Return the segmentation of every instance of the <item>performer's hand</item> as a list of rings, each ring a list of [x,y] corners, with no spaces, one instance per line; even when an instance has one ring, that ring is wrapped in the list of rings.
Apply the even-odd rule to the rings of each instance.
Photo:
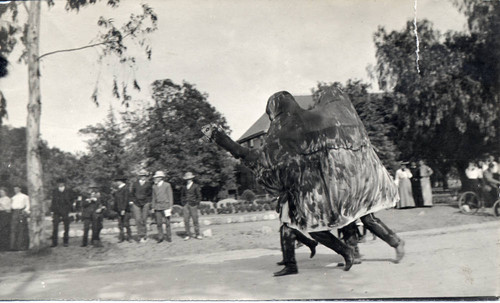
[[[216,124],[212,123],[206,125],[201,128],[201,132],[202,132],[204,136],[202,139],[203,141],[208,142],[211,140],[213,135],[216,130],[220,130],[222,128]]]
[[[121,216],[124,216],[125,214],[125,210],[123,210],[120,212]]]

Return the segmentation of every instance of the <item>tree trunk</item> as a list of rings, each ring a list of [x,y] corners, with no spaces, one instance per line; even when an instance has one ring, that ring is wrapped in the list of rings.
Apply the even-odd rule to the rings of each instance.
[[[44,246],[43,225],[44,215],[43,196],[42,167],[40,155],[40,127],[41,105],[39,53],[40,15],[41,5],[41,1],[31,1],[29,9],[28,26],[27,36],[29,96],[28,107],[28,113],[26,133],[27,137],[27,171],[28,193],[30,197],[30,208],[31,212],[30,221],[30,250],[36,253]]]

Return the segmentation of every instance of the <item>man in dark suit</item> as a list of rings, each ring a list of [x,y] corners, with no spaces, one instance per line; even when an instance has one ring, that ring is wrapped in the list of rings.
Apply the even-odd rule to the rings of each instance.
[[[198,207],[200,203],[201,199],[201,193],[200,188],[197,184],[193,182],[195,175],[191,172],[187,172],[183,177],[186,181],[186,185],[182,187],[181,194],[181,203],[183,207],[183,211],[186,234],[184,240],[189,240],[192,236],[190,229],[190,218],[192,218],[195,232],[195,239],[202,239],[200,232],[199,222]]]
[[[53,224],[52,243],[51,247],[56,247],[58,244],[58,226],[62,219],[64,227],[63,243],[64,247],[68,247],[69,237],[70,219],[69,214],[72,208],[73,200],[74,196],[71,190],[66,187],[64,179],[59,179],[57,183],[58,183],[58,187],[52,191],[52,201],[50,209],[52,213],[53,219],[52,217]]]
[[[136,224],[138,236],[139,236],[140,242],[147,242],[147,227],[146,229],[147,220],[150,209],[151,195],[152,191],[152,187],[151,183],[147,181],[148,172],[145,170],[141,170],[139,173],[139,180],[133,183],[131,191],[132,210]]]
[[[131,242],[132,238],[130,224],[131,211],[130,210],[131,202],[128,188],[126,182],[127,178],[124,176],[119,176],[114,179],[117,189],[114,195],[114,209],[118,215],[118,225],[120,233],[119,236],[119,243],[125,241]],[[124,228],[126,229],[127,235],[125,236],[124,232]]]
[[[100,240],[100,233],[103,227],[103,213],[106,208],[106,206],[100,198],[100,194],[98,190],[99,186],[92,184],[89,186],[90,196],[82,202],[82,218],[84,226],[84,232],[82,242],[82,247],[86,247],[88,243],[88,236],[90,227],[92,228],[92,232],[91,243],[94,247],[102,247]]]

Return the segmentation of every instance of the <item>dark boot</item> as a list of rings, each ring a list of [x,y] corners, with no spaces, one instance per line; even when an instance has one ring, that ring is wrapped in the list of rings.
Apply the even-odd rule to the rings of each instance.
[[[351,268],[354,262],[354,250],[341,241],[328,231],[323,231],[319,232],[314,232],[310,233],[313,238],[320,243],[333,250],[337,253],[344,257],[345,263],[344,270],[347,271]]]
[[[379,219],[372,214],[370,214],[365,216],[361,217],[362,222],[366,227],[369,230],[375,235],[384,241],[392,247],[396,249],[396,256],[395,263],[399,263],[404,256],[404,241],[402,240],[389,228]]]
[[[360,234],[358,228],[358,227],[355,222],[353,222],[348,225],[344,227],[339,231],[343,235],[343,239],[346,244],[353,249],[355,258],[356,259],[355,264],[360,264],[361,262],[361,256],[360,251],[358,245]]]
[[[390,246],[395,248],[398,247],[401,240],[398,236],[379,219],[372,214],[368,214],[360,218],[368,230],[381,239],[385,242],[389,244]]]
[[[280,266],[284,266],[285,265],[284,256],[284,242],[283,244],[284,238],[283,234],[284,232],[284,226],[283,224],[280,228],[280,244],[282,255],[282,260],[276,263],[276,264]]]
[[[297,274],[298,270],[295,258],[295,236],[291,229],[284,225],[283,226],[283,234],[282,232],[283,238],[283,246],[284,268],[279,271],[274,273],[274,276],[281,276],[293,274]]]
[[[124,242],[124,234],[122,230],[119,235],[119,239],[118,243],[120,243]]]
[[[313,258],[316,252],[316,247],[318,243],[318,242],[306,236],[301,232],[297,230],[293,229],[292,230],[297,240],[302,243],[309,247],[310,251],[311,251],[310,256],[310,258]]]

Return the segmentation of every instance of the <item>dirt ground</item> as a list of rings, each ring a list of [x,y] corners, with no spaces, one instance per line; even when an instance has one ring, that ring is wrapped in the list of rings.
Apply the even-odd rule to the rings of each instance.
[[[177,227],[173,229],[173,242],[157,243],[152,237],[147,243],[117,243],[117,234],[107,234],[102,236],[103,248],[86,247],[80,247],[82,237],[71,237],[69,247],[48,248],[39,255],[32,255],[27,252],[0,252],[0,275],[43,270],[51,270],[67,268],[78,268],[103,264],[126,263],[143,260],[154,261],[168,257],[190,255],[205,253],[259,248],[280,250],[278,232],[279,224],[278,219],[262,221],[202,226],[202,231],[210,230],[212,235],[201,240],[192,239],[187,241],[182,240],[183,228]],[[460,213],[456,205],[452,202],[435,204],[432,208],[391,209],[378,212],[377,216],[396,232],[402,232],[478,223],[499,220],[489,212],[473,215],[465,215]],[[117,222],[107,221],[105,227],[115,227]],[[156,233],[156,227],[154,226],[149,236],[154,237]],[[75,223],[72,228],[78,229],[81,224]],[[200,221],[207,217],[202,216]],[[368,239],[372,238],[369,234]]]

